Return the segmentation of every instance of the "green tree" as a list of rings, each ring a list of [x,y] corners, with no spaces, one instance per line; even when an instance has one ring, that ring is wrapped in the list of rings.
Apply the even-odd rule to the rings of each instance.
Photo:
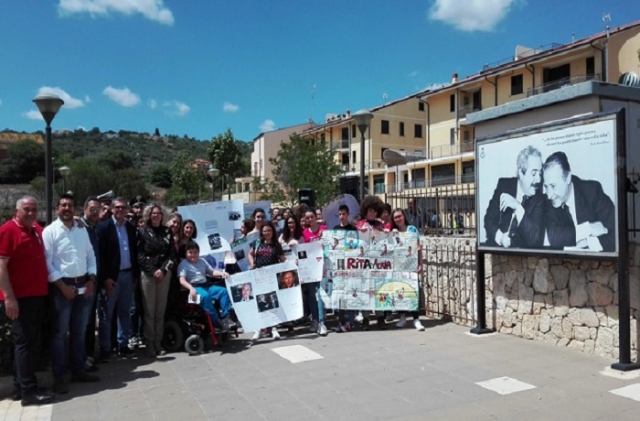
[[[105,152],[99,157],[98,161],[110,169],[115,171],[122,170],[134,167],[133,155],[129,153],[129,154],[121,150],[116,150],[110,149]]]
[[[228,129],[225,133],[212,138],[208,151],[209,157],[212,165],[220,171],[219,176],[228,178],[243,175],[244,168],[240,149],[230,129]],[[231,193],[229,189],[229,200]],[[230,184],[228,180],[226,184]]]
[[[289,142],[282,142],[276,158],[270,158],[270,162],[275,167],[272,171],[273,180],[267,179],[259,185],[273,200],[280,197],[293,206],[298,200],[298,190],[302,188],[311,188],[315,190],[316,203],[323,206],[339,193],[339,186],[338,177],[342,172],[340,167],[335,160],[335,152],[330,150],[324,142],[316,142],[306,139],[295,134],[290,136]]]
[[[7,150],[8,157],[3,160],[0,169],[0,183],[10,184],[23,183],[28,183],[40,174],[44,174],[45,168],[45,159],[44,146],[31,139],[24,139],[16,142],[10,145]]]
[[[155,164],[151,169],[149,173],[149,180],[153,185],[164,188],[169,188],[172,186],[171,171],[170,166],[166,164]]]
[[[189,151],[185,150],[179,151],[170,165],[172,185],[180,191],[184,193],[184,197],[179,204],[186,204],[190,202],[190,199],[193,192],[198,190],[203,181],[199,172],[194,164],[194,159]],[[175,193],[173,197],[178,197]]]

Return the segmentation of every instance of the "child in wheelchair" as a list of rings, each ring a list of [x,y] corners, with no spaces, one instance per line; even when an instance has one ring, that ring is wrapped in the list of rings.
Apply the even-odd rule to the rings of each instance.
[[[214,325],[221,327],[223,332],[227,332],[236,326],[231,317],[232,306],[226,288],[215,284],[207,279],[207,276],[216,277],[229,278],[229,273],[216,270],[205,260],[199,257],[199,245],[191,240],[185,247],[186,258],[178,265],[178,275],[181,287],[188,291],[190,297],[193,302],[197,302],[197,296],[200,296],[199,306],[208,313]],[[219,310],[213,305],[215,301]]]

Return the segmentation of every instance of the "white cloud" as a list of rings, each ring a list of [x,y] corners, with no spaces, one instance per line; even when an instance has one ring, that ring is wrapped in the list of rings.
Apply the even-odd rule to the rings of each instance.
[[[266,119],[262,124],[260,124],[259,128],[261,132],[267,132],[272,131],[276,129],[276,126],[274,121],[270,119]]]
[[[492,31],[495,27],[509,12],[512,6],[522,0],[436,0],[429,13],[430,19],[440,21],[453,26],[457,29],[470,32],[477,31]]]
[[[151,99],[148,104],[151,109],[156,109],[157,107],[157,101],[155,99]]]
[[[138,105],[140,102],[140,96],[132,92],[126,87],[120,89],[109,86],[103,90],[103,94],[113,101],[120,105],[124,107],[130,107]]]
[[[223,106],[223,110],[224,112],[235,113],[239,111],[240,107],[237,105],[233,104],[229,102],[224,102]]]
[[[87,13],[92,17],[106,17],[113,13],[120,13],[126,15],[142,14],[147,19],[167,25],[173,25],[174,19],[172,12],[163,4],[163,0],[59,0],[58,9],[60,16]]]
[[[87,95],[85,95],[84,102],[87,103],[91,102],[91,98]]]
[[[171,101],[165,101],[162,106],[170,109],[165,112],[169,115],[184,116],[190,112],[190,107],[186,104],[176,100]]]
[[[64,102],[64,107],[68,109],[72,109],[82,107],[85,105],[82,100],[74,98],[62,89],[59,87],[52,87],[44,86],[38,89],[37,95],[45,95],[52,94],[57,96],[61,98]]]
[[[37,110],[29,110],[29,111],[23,114],[23,116],[29,119],[35,120],[39,120],[43,121],[43,119],[41,113]]]

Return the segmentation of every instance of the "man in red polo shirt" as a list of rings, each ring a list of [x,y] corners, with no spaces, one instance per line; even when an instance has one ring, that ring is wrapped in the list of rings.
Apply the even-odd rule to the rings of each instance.
[[[13,399],[22,399],[22,406],[46,404],[53,402],[53,396],[42,392],[39,388],[34,365],[38,332],[40,328],[38,318],[38,314],[43,306],[48,290],[48,275],[42,237],[42,228],[36,223],[37,211],[37,200],[31,196],[24,196],[17,201],[14,218],[0,226],[0,301],[8,318],[12,321],[11,329],[15,342],[15,366]]]

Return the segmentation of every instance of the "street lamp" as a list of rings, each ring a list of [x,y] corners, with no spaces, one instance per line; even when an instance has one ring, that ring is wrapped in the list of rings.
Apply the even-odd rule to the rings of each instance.
[[[365,172],[365,162],[364,158],[365,152],[365,133],[369,127],[373,116],[374,115],[367,110],[363,109],[358,111],[352,115],[358,127],[361,134],[360,145],[360,201],[364,200],[365,194],[364,182]]]
[[[211,165],[207,171],[212,180],[211,189],[212,187],[212,201],[215,201],[214,182],[215,178],[219,175],[219,170],[215,168],[212,166]]]
[[[53,179],[52,158],[52,134],[50,125],[58,111],[64,103],[62,99],[55,95],[51,94],[42,94],[33,99],[47,125],[46,126],[45,159],[45,173],[46,187],[45,191],[46,205],[46,223],[49,224],[52,222],[52,201],[53,197],[52,186]]]
[[[66,185],[66,181],[67,177],[71,174],[71,169],[67,166],[63,166],[58,169],[63,181],[63,194],[67,192]]]

